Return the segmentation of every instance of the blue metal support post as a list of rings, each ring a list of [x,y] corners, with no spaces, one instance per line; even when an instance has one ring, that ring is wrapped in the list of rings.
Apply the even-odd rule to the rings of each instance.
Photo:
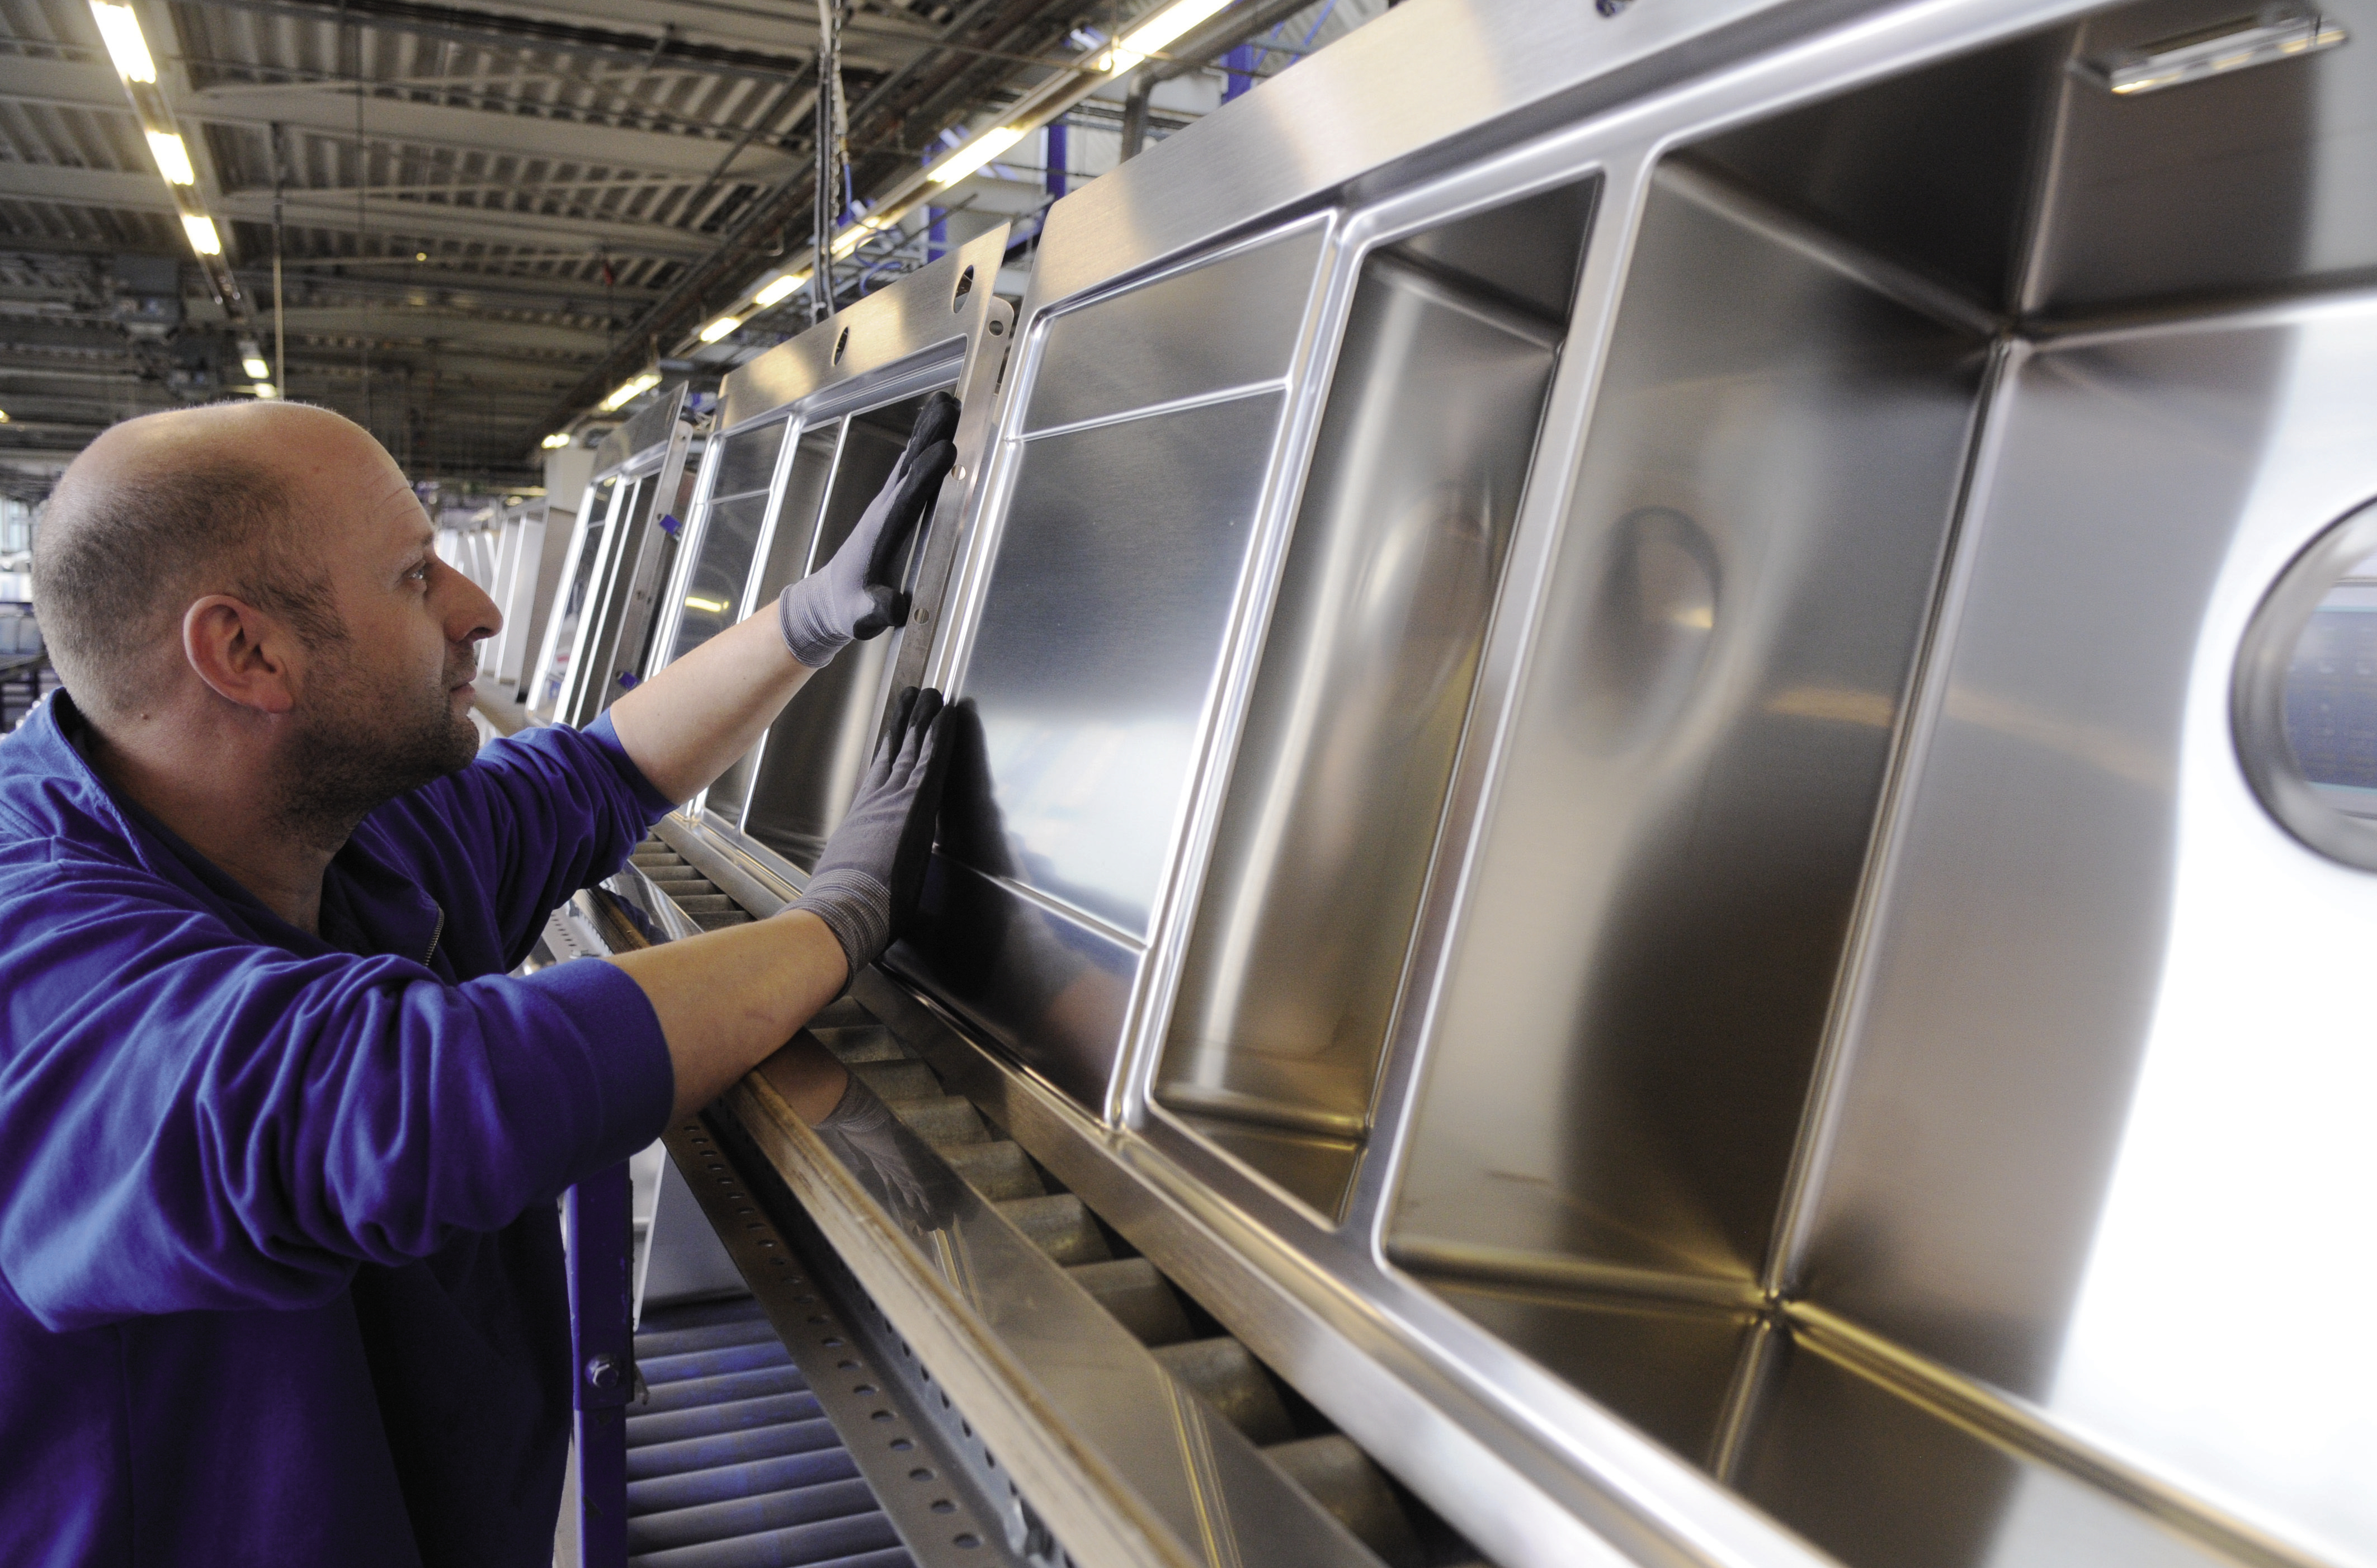
[[[626,1408],[635,1385],[631,1313],[632,1196],[628,1167],[623,1162],[571,1187],[564,1200],[564,1223],[567,1241],[574,1381],[574,1435],[578,1473],[578,1559],[566,1568],[625,1568],[627,1562]]]

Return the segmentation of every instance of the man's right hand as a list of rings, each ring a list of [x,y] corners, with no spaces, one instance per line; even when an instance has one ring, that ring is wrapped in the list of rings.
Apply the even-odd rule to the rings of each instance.
[[[913,428],[911,438],[883,486],[833,556],[815,572],[786,588],[778,600],[779,628],[787,648],[802,666],[821,669],[852,639],[866,640],[906,623],[911,597],[900,589],[891,568],[901,548],[932,505],[955,459],[954,435],[960,412],[959,400],[944,390],[927,397]]]

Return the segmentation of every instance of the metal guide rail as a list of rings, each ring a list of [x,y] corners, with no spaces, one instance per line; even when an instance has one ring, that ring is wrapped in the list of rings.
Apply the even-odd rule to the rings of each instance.
[[[753,1401],[806,1401],[843,1433],[850,1458],[915,1562],[1391,1565],[1394,1568],[1470,1568],[1476,1553],[1058,1181],[963,1098],[860,999],[844,997],[806,1031],[890,1105],[902,1123],[896,1162],[849,1170],[792,1112],[763,1065],[703,1115],[669,1130],[669,1152],[751,1289],[801,1383],[751,1390]],[[823,1522],[864,1543],[863,1525],[802,1516],[844,1503],[817,1462],[772,1453],[661,1491],[630,1481],[630,1561],[663,1568],[713,1562],[842,1560]],[[614,951],[774,913],[782,893],[713,863],[739,897],[657,837],[600,893],[580,896],[571,925]],[[758,1406],[691,1412],[694,1423],[782,1425],[803,1413]],[[870,973],[858,987],[882,1007],[897,994]],[[642,1456],[637,1407],[628,1423],[631,1479]]]

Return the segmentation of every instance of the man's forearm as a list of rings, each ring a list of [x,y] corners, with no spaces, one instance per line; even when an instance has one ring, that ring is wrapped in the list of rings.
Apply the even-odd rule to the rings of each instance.
[[[608,711],[622,746],[649,780],[671,800],[681,802],[700,791],[750,748],[814,671],[795,660],[786,649],[771,607],[719,635],[618,699]]]
[[[675,1115],[682,1117],[697,1111],[785,1042],[843,988],[849,971],[842,949],[824,922],[803,909],[786,915],[623,954],[611,959],[642,988],[661,1023],[675,1079]],[[826,1115],[842,1091],[846,1076],[840,1064],[820,1050],[798,1053],[794,1110],[812,1123]]]

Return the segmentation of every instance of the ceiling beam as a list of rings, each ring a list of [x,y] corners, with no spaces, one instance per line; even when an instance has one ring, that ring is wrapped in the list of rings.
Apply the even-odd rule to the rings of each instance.
[[[603,252],[617,255],[691,259],[710,255],[717,241],[699,233],[655,224],[504,210],[365,195],[363,206],[365,227],[374,234],[408,241],[438,240],[535,247],[582,256]],[[168,187],[154,174],[0,161],[0,197],[172,215],[176,211]],[[353,195],[332,190],[288,191],[283,202],[283,220],[288,224],[351,232],[356,228],[357,204]],[[258,189],[229,193],[216,203],[216,217],[269,224],[273,216],[273,193]]]
[[[709,179],[738,144],[734,138],[706,137],[372,95],[363,101],[364,139],[640,172],[680,175],[689,181]],[[190,92],[175,98],[176,113],[209,123],[269,132],[272,124],[351,142],[357,134],[356,96],[352,83],[321,83],[267,88],[248,86]],[[0,99],[129,115],[131,109],[113,71],[105,66],[0,54]],[[772,183],[793,172],[799,160],[771,147],[750,145],[735,155],[725,177]]]
[[[8,161],[0,163],[0,199],[16,198],[76,206],[98,207],[173,215],[178,211],[164,182],[153,172],[131,172]]]
[[[709,179],[731,155],[723,177],[771,183],[791,173],[797,160],[778,148],[735,140],[597,124],[555,115],[529,114],[376,95],[364,97],[358,116],[356,91],[345,84],[302,84],[272,89],[249,87],[192,93],[182,112],[208,123],[269,131],[272,124],[339,140],[364,139],[627,172],[681,175],[689,180]]]
[[[715,248],[716,240],[694,232],[632,220],[515,211],[420,199],[366,195],[361,203],[368,233],[408,241],[440,240],[538,248],[575,255],[608,255],[687,259],[703,257]],[[283,197],[282,220],[288,225],[352,232],[356,229],[358,202],[353,193],[332,190],[291,190]],[[269,224],[275,198],[269,190],[247,189],[222,197],[224,215],[244,220]],[[6,166],[0,166],[0,184],[6,180]]]
[[[735,8],[663,6],[633,0],[594,0],[587,6],[507,5],[499,11],[406,0],[214,0],[227,7],[323,22],[352,21],[384,30],[562,54],[609,59],[620,64],[779,79],[804,77],[811,68],[811,52],[798,46],[816,36],[816,12],[812,4],[804,18],[788,14],[780,24],[759,13],[740,44],[722,41],[737,18]],[[856,30],[862,38],[897,47],[901,35],[877,23]],[[650,30],[657,10],[670,12],[658,33]],[[627,26],[585,26],[589,15]]]
[[[293,306],[286,311],[286,329],[290,335],[448,341],[476,350],[533,350],[591,358],[607,351],[614,336],[597,328],[496,319],[451,309],[427,309],[398,305],[369,309],[348,306]],[[558,373],[573,368],[564,363],[550,367]]]
[[[818,14],[814,3],[773,8],[638,0],[578,0],[543,4],[504,0],[500,10],[390,0],[212,0],[225,7],[330,22],[350,18],[379,30],[536,53],[609,61],[618,65],[786,80],[806,80],[811,72]],[[843,68],[872,72],[898,68],[934,41],[931,26],[885,16],[845,17],[841,29]]]

